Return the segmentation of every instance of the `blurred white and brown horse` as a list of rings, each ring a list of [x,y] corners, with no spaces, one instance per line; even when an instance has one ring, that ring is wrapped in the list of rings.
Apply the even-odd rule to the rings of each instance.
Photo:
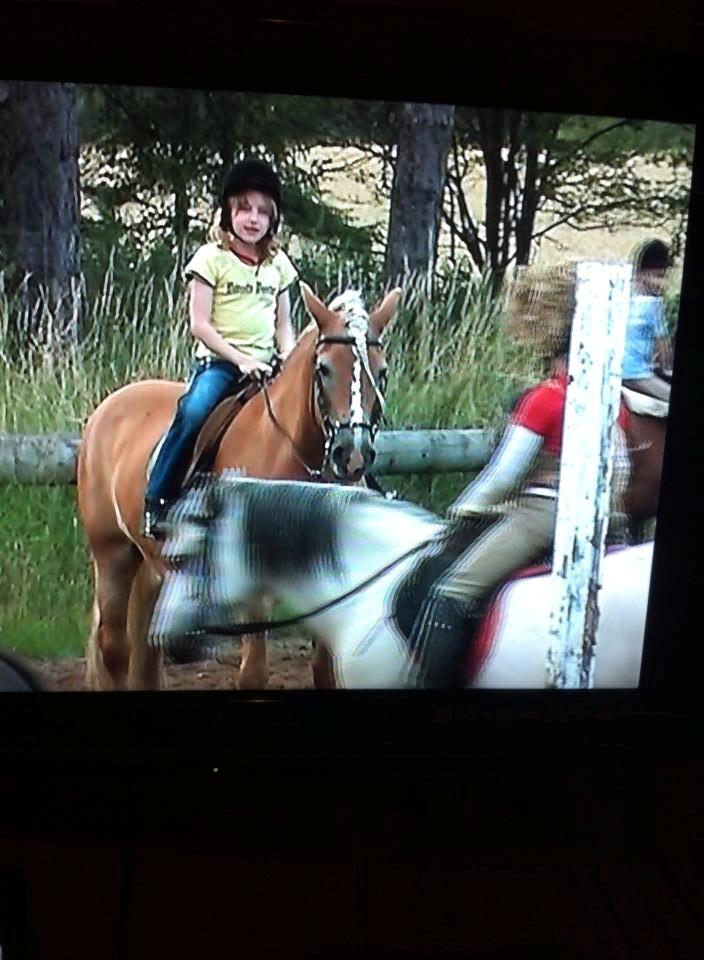
[[[222,636],[237,633],[247,603],[263,594],[278,599],[295,615],[321,611],[306,620],[306,628],[331,655],[337,686],[348,688],[396,688],[417,685],[417,670],[408,645],[408,618],[402,608],[404,589],[421,557],[437,549],[445,525],[437,516],[406,502],[392,501],[360,489],[307,483],[248,479],[226,474],[204,486],[183,504],[175,535],[166,548],[181,558],[181,567],[167,576],[151,626],[150,643],[167,648],[196,640],[200,632]],[[474,637],[468,642],[467,685],[482,688],[539,688],[545,685],[550,613],[556,595],[553,579],[545,574],[512,580],[499,591]],[[595,687],[629,688],[638,686],[653,548],[652,542],[611,551],[604,559],[594,676]]]

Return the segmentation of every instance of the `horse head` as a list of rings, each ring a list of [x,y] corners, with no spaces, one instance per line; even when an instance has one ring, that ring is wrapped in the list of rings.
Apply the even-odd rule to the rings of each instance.
[[[384,393],[387,378],[385,354],[381,336],[397,307],[401,294],[401,289],[391,290],[369,314],[358,291],[348,291],[336,298],[327,306],[302,282],[301,288],[305,306],[318,327],[318,336],[315,349],[315,398],[316,414],[325,437],[325,461],[338,481],[357,482],[372,465],[376,456],[375,438],[384,407]]]

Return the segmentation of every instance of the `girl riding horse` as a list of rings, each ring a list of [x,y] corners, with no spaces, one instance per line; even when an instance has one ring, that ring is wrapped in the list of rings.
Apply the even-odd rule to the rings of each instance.
[[[281,191],[278,179],[271,167],[259,159],[247,159],[235,165],[225,180],[218,217],[211,231],[211,242],[201,246],[186,266],[190,298],[190,331],[197,342],[195,367],[186,393],[180,398],[173,421],[159,451],[146,490],[142,535],[152,538],[163,537],[165,516],[178,495],[198,434],[209,414],[224,398],[241,390],[249,378],[269,374],[277,340],[281,355],[286,356],[294,344],[288,291],[298,273],[284,252],[276,248],[276,234],[281,218]]]
[[[666,326],[662,291],[670,261],[669,251],[661,240],[649,240],[638,248],[634,257],[633,289],[629,311],[622,371],[623,386],[667,402],[670,397],[670,383],[656,374],[656,363],[664,372],[672,368],[672,348]]]

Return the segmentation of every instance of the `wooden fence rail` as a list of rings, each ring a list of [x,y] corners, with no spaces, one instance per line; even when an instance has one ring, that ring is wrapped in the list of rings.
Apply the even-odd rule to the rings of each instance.
[[[377,459],[374,469],[375,475],[462,472],[478,471],[487,461],[491,446],[490,432],[476,429],[382,430],[377,437]],[[0,484],[15,483],[33,485],[65,485],[75,483],[75,467],[81,437],[65,434],[40,434],[34,435],[0,434]]]

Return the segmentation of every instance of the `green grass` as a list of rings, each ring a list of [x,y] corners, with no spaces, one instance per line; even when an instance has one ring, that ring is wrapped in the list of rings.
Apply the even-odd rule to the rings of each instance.
[[[30,656],[55,656],[80,655],[89,629],[91,571],[75,509],[75,489],[71,487],[26,487],[13,485],[0,487],[0,581],[2,588],[0,599],[0,648],[15,650]]]
[[[89,291],[85,335],[79,345],[61,353],[41,347],[43,333],[40,325],[35,348],[19,350],[12,330],[23,321],[21,307],[0,291],[0,433],[63,432],[78,433],[90,412],[104,396],[125,383],[149,376],[184,378],[190,365],[191,345],[186,329],[186,308],[181,286],[174,277],[159,281],[143,276],[119,291],[109,269],[99,290]],[[454,275],[440,278],[432,295],[417,283],[405,291],[401,309],[387,335],[390,372],[386,427],[484,427],[497,425],[509,399],[538,373],[536,357],[503,335],[499,303],[491,298],[488,280]],[[0,486],[0,646],[31,656],[68,656],[82,653],[89,626],[91,599],[90,563],[75,508],[74,488]],[[442,513],[471,477],[452,475],[382,478],[383,486],[397,488],[401,496]],[[356,267],[354,274],[319,265],[319,274],[334,278],[335,287],[318,291],[328,299],[349,285],[361,288],[373,302],[381,286],[377,275]],[[296,297],[294,320],[300,329],[304,322],[300,301]]]

